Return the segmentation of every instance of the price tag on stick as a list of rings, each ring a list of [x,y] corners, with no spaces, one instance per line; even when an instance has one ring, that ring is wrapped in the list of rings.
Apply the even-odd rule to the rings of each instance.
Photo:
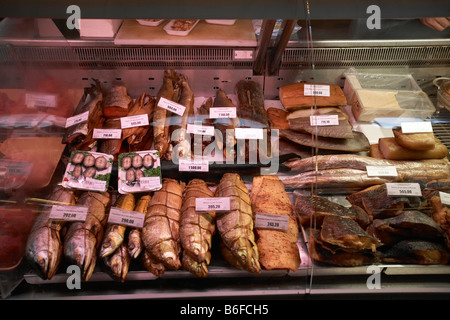
[[[386,183],[387,191],[387,195],[390,196],[422,196],[421,189],[419,183]]]
[[[71,206],[57,205],[53,205],[51,209],[50,216],[51,219],[69,221],[85,221],[88,212],[88,208],[83,206]]]

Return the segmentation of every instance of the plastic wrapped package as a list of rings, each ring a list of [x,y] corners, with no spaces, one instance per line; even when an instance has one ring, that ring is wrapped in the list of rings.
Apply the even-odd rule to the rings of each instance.
[[[388,117],[419,118],[424,119],[431,116],[435,111],[434,106],[426,94],[421,89],[411,74],[388,74],[366,73],[358,72],[352,68],[345,72],[346,81],[344,87],[344,93],[349,105],[352,105],[352,110],[356,120],[363,121],[371,121],[378,117]]]

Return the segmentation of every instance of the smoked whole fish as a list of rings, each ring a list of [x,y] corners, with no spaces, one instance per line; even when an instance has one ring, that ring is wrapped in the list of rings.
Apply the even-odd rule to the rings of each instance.
[[[88,211],[87,216],[84,222],[75,222],[71,223],[64,240],[64,255],[68,261],[74,263],[80,267],[83,280],[88,281],[92,274],[96,265],[97,257],[97,252],[102,242],[104,231],[103,229],[107,220],[107,211],[110,205],[110,194],[107,192],[85,192],[79,197],[78,205],[88,207]]]
[[[177,101],[179,93],[178,80],[178,75],[172,70],[168,71],[164,71],[163,83],[157,95],[154,113],[153,116],[153,123],[154,147],[159,153],[161,159],[164,159],[169,148],[170,138],[169,132],[170,118],[170,112],[159,106],[159,103],[162,98],[173,101]]]
[[[217,212],[216,222],[217,230],[226,249],[230,251],[235,260],[238,265],[242,266],[242,269],[255,273],[259,273],[261,269],[259,261],[259,255],[255,240],[252,209],[251,202],[248,190],[240,176],[234,173],[225,173],[215,191],[215,197],[230,197],[230,211],[225,211]]]
[[[125,280],[128,273],[131,261],[131,257],[128,251],[128,249],[125,243],[123,243],[109,256],[102,258],[106,268],[106,272],[111,275],[112,278],[123,283]]]
[[[87,120],[71,126],[67,128],[61,143],[69,145],[70,150],[86,150],[88,151],[94,148],[97,144],[97,140],[93,138],[93,132],[94,128],[102,128],[103,124],[105,120],[102,109],[103,92],[99,80],[94,80],[96,84],[92,84],[90,88],[86,90],[87,92],[86,98],[84,104],[79,104],[74,113],[74,116],[89,112]]]
[[[134,228],[129,230],[128,237],[128,250],[130,254],[131,258],[135,259],[139,256],[142,251],[144,247],[142,236],[142,228]],[[137,202],[136,206],[134,211],[142,213],[146,215],[151,198],[151,195],[142,195]]]
[[[215,231],[215,219],[216,215],[215,211],[196,211],[196,198],[211,198],[214,194],[203,180],[197,179],[193,179],[187,184],[183,198],[183,202],[181,210],[180,233],[181,244],[183,249],[182,258],[182,265],[187,270],[198,277],[206,277],[208,273],[208,268],[211,258],[212,237]]]
[[[179,257],[181,248],[180,246],[179,225],[183,193],[185,186],[183,182],[179,182],[173,179],[163,178],[162,188],[154,193],[151,199],[145,219],[142,234],[145,249],[154,263],[162,263],[167,269],[176,270],[182,266]]]
[[[107,256],[111,254],[119,248],[124,241],[125,233],[127,227],[124,225],[114,224],[108,223],[105,231],[105,235],[103,239],[99,255],[101,258],[105,258]],[[133,211],[135,204],[135,196],[131,193],[126,194],[120,194],[113,206],[117,208],[129,211]]]
[[[42,279],[52,279],[58,269],[61,259],[63,251],[63,245],[60,232],[66,222],[58,221],[50,219],[51,208],[45,208],[38,216],[34,223],[27,241],[25,255],[31,266]],[[76,198],[73,191],[57,186],[52,192],[48,198],[50,203],[54,202],[55,204],[73,206],[76,202]]]

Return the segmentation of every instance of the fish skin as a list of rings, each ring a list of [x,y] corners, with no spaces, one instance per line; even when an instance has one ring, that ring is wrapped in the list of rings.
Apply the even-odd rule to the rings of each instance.
[[[226,160],[234,160],[236,156],[235,146],[237,142],[234,133],[234,129],[239,126],[239,118],[218,118],[214,120],[215,134],[215,140],[219,149],[219,150],[223,150],[223,155]],[[234,108],[235,106],[222,89],[217,89],[216,92],[213,104],[213,108],[220,107]]]
[[[447,264],[450,259],[450,255],[443,245],[433,242],[421,240],[402,240],[383,252],[381,260],[385,263],[418,264],[422,265],[441,264]]]
[[[149,254],[151,259],[156,263],[162,263],[167,269],[176,270],[181,267],[181,263],[179,259],[179,255],[181,248],[179,234],[179,224],[181,212],[182,198],[185,185],[183,182],[179,182],[173,179],[163,178],[162,188],[154,193],[149,204],[148,210],[146,215],[142,232],[143,240],[146,250]]]
[[[148,115],[149,124],[153,123],[152,122],[153,113],[155,108],[155,99],[149,95],[145,92],[143,92],[140,97],[137,98],[132,106],[128,112],[127,116]],[[148,132],[153,130],[151,124],[146,126],[142,126],[123,129],[122,137],[123,141],[125,138],[130,146],[141,143],[144,138],[148,133]]]
[[[417,210],[406,210],[399,215],[391,218],[381,219],[375,219],[370,227],[371,232],[382,242],[387,245],[406,239],[413,239],[440,242],[444,242],[446,236],[444,230],[429,216]]]
[[[177,83],[178,79],[178,75],[172,70],[168,71],[164,71],[163,83],[157,95],[154,113],[153,114],[153,126],[154,144],[155,148],[159,153],[161,158],[164,159],[166,155],[169,148],[170,137],[169,132],[170,116],[170,112],[163,108],[158,106],[160,98],[164,98],[168,100],[176,101],[178,100],[179,90]]]
[[[78,203],[79,205],[88,207],[88,213],[85,222],[75,222],[70,225],[64,240],[64,255],[68,261],[77,264],[81,270],[83,280],[88,281],[92,274],[97,260],[97,252],[102,242],[104,231],[103,229],[107,220],[107,210],[110,205],[110,194],[107,192],[94,192],[86,191],[80,197]]]
[[[305,226],[309,226],[314,218],[314,226],[320,227],[325,216],[330,215],[335,215],[352,219],[356,221],[363,228],[367,227],[371,220],[367,213],[361,208],[354,206],[349,208],[317,195],[306,196],[308,195],[297,195],[295,200],[294,207],[301,224]]]
[[[208,267],[211,257],[211,253],[212,237],[215,231],[215,211],[209,211],[201,212],[196,210],[195,202],[197,198],[209,198],[215,195],[208,187],[204,180],[196,179],[192,179],[187,185],[184,193],[181,211],[180,228],[180,239],[183,250],[182,263],[183,267],[198,277],[206,277],[208,273]]]
[[[119,138],[121,139],[102,139],[100,143],[100,147],[99,152],[109,154],[114,156],[114,157],[116,161],[122,145],[123,139],[124,138]],[[121,125],[120,118],[107,118],[103,126],[104,129],[121,129]]]
[[[134,228],[129,231],[128,238],[128,250],[130,254],[131,258],[136,259],[141,253],[144,248],[144,244],[142,238],[142,232],[141,228]],[[144,195],[139,198],[134,211],[143,213],[145,215],[147,212],[149,203],[151,199],[151,195]]]
[[[290,129],[295,131],[304,132],[311,134],[317,134],[318,136],[332,138],[352,139],[354,136],[351,125],[347,119],[339,113],[331,112],[326,115],[338,115],[338,125],[326,126],[315,126],[310,124],[310,118],[308,117],[292,119],[288,120],[289,125]]]
[[[55,221],[50,218],[51,208],[46,208],[39,214],[34,223],[27,241],[25,255],[31,266],[42,279],[52,279],[57,270],[61,260],[63,249],[60,232],[65,224],[63,221]],[[66,205],[75,205],[76,201],[75,195],[73,191],[57,186],[47,199],[51,201],[58,201],[61,205],[66,202]]]
[[[152,258],[148,251],[144,250],[142,253],[141,257],[141,261],[145,269],[153,274],[157,277],[161,277],[165,272],[166,268],[163,263],[156,260],[156,259]]]
[[[304,146],[315,147],[319,149],[328,150],[342,151],[353,152],[358,152],[369,151],[370,147],[370,144],[367,138],[363,133],[354,131],[354,137],[350,139],[330,138],[313,135],[314,139],[312,139],[312,135],[307,133],[302,133],[294,131],[290,129],[279,129],[279,135],[280,137]]]
[[[126,226],[117,224],[108,224],[106,228],[105,235],[102,242],[101,249],[99,254],[100,258],[104,258],[112,253],[119,248],[123,241],[125,236]],[[114,206],[120,209],[131,211],[133,211],[135,204],[135,198],[133,194],[130,193],[126,194],[121,194],[117,199]]]
[[[259,83],[251,80],[240,80],[236,85],[235,89],[239,103],[239,107],[237,110],[237,115],[240,120],[240,127],[260,128],[269,129],[270,125],[269,118],[264,106],[264,95],[261,87]]]
[[[372,250],[374,253],[376,248],[382,245],[380,241],[368,233],[363,229],[353,220],[348,218],[336,216],[326,216],[323,221],[320,236],[322,241],[339,247],[345,251],[350,252],[365,250]]]
[[[102,128],[105,118],[103,117],[102,104],[103,97],[104,95],[99,81],[94,79],[95,83],[87,90],[87,101],[83,104],[78,106],[74,113],[76,115],[89,111],[89,116],[87,121],[78,124],[67,128],[61,143],[69,145],[71,150],[91,150],[96,144],[96,140],[92,137],[94,128]]]
[[[253,215],[248,190],[239,175],[234,173],[225,173],[215,191],[215,197],[230,197],[230,211],[217,212],[216,222],[217,230],[224,244],[238,262],[244,269],[250,272],[259,273],[261,269],[259,262],[259,255],[255,240],[255,236],[253,230]]]
[[[179,75],[179,80],[180,96],[177,102],[186,108],[182,116],[176,115],[172,115],[170,122],[170,135],[173,153],[176,158],[190,158],[191,150],[190,135],[188,138],[187,125],[193,121],[194,117],[194,94],[188,82],[188,78],[183,75]]]
[[[111,275],[112,278],[123,283],[126,279],[129,269],[131,262],[131,257],[128,251],[128,249],[125,243],[122,243],[116,251],[112,254],[104,258],[103,261],[105,265],[107,273]]]

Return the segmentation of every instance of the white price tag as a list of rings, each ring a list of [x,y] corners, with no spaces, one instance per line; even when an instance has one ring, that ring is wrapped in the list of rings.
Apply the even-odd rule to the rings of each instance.
[[[124,129],[134,127],[144,126],[149,125],[148,115],[147,114],[143,114],[141,115],[137,115],[133,116],[123,117],[120,118],[121,124],[121,128]]]
[[[439,195],[440,197],[441,203],[446,205],[450,205],[450,194],[448,193],[444,193],[446,192],[439,191]]]
[[[145,214],[139,212],[133,211],[129,211],[114,207],[111,207],[109,212],[108,223],[112,224],[116,224],[129,226],[137,228],[142,228],[144,223]]]
[[[330,95],[330,86],[328,85],[321,85],[309,84],[305,84],[304,87],[304,96],[318,96],[329,97]]]
[[[212,119],[219,118],[235,118],[237,117],[236,108],[234,107],[213,107],[215,108],[210,108],[210,118],[214,118]]]
[[[417,183],[386,183],[387,191],[387,195],[390,196],[422,196],[420,185]]]
[[[209,172],[209,162],[208,160],[204,160],[202,159],[201,161],[197,160],[191,161],[193,160],[188,160],[180,159],[179,162],[179,170],[180,172],[184,171],[199,172]]]
[[[402,133],[426,133],[433,132],[432,125],[430,121],[424,121],[420,122],[405,122],[401,123]]]
[[[280,230],[288,230],[289,226],[289,216],[282,215],[262,214],[256,214],[255,217],[255,228],[260,228],[258,229],[264,228]]]
[[[398,174],[395,166],[366,166],[367,175],[370,176],[398,176]]]
[[[234,60],[252,60],[253,58],[253,50],[234,50]]]
[[[59,220],[72,221],[85,221],[87,216],[88,211],[88,207],[80,206],[73,206],[57,205],[53,205],[51,209],[50,216],[51,219]]]
[[[65,126],[65,128],[71,127],[72,126],[83,122],[88,120],[89,115],[89,111],[87,111],[85,112],[80,114],[67,118]]]
[[[25,103],[28,108],[44,107],[49,108],[55,108],[57,104],[57,95],[52,94],[36,93],[26,93],[25,96]]]
[[[228,197],[212,197],[210,198],[196,198],[195,205],[196,212],[197,211],[229,211],[230,209],[230,198]]]
[[[154,190],[159,189],[162,187],[161,182],[161,180],[159,176],[155,177],[142,177],[139,179],[139,183],[142,189]]]
[[[339,125],[339,122],[338,115],[311,115],[310,118],[310,125],[313,126],[324,126]]]
[[[188,124],[187,127],[187,133],[197,134],[200,135],[204,135],[213,136],[214,134],[214,126],[205,126],[193,124]]]
[[[263,129],[261,128],[235,128],[235,138],[238,139],[263,139]]]
[[[182,105],[174,102],[165,98],[161,97],[158,103],[158,106],[163,108],[167,110],[177,114],[181,116],[183,115],[185,110],[185,106]]]
[[[122,130],[120,129],[100,129],[94,128],[93,133],[93,138],[96,139],[120,139],[122,134]]]
[[[94,178],[85,178],[83,185],[86,189],[98,191],[106,191],[106,181],[93,179]]]

